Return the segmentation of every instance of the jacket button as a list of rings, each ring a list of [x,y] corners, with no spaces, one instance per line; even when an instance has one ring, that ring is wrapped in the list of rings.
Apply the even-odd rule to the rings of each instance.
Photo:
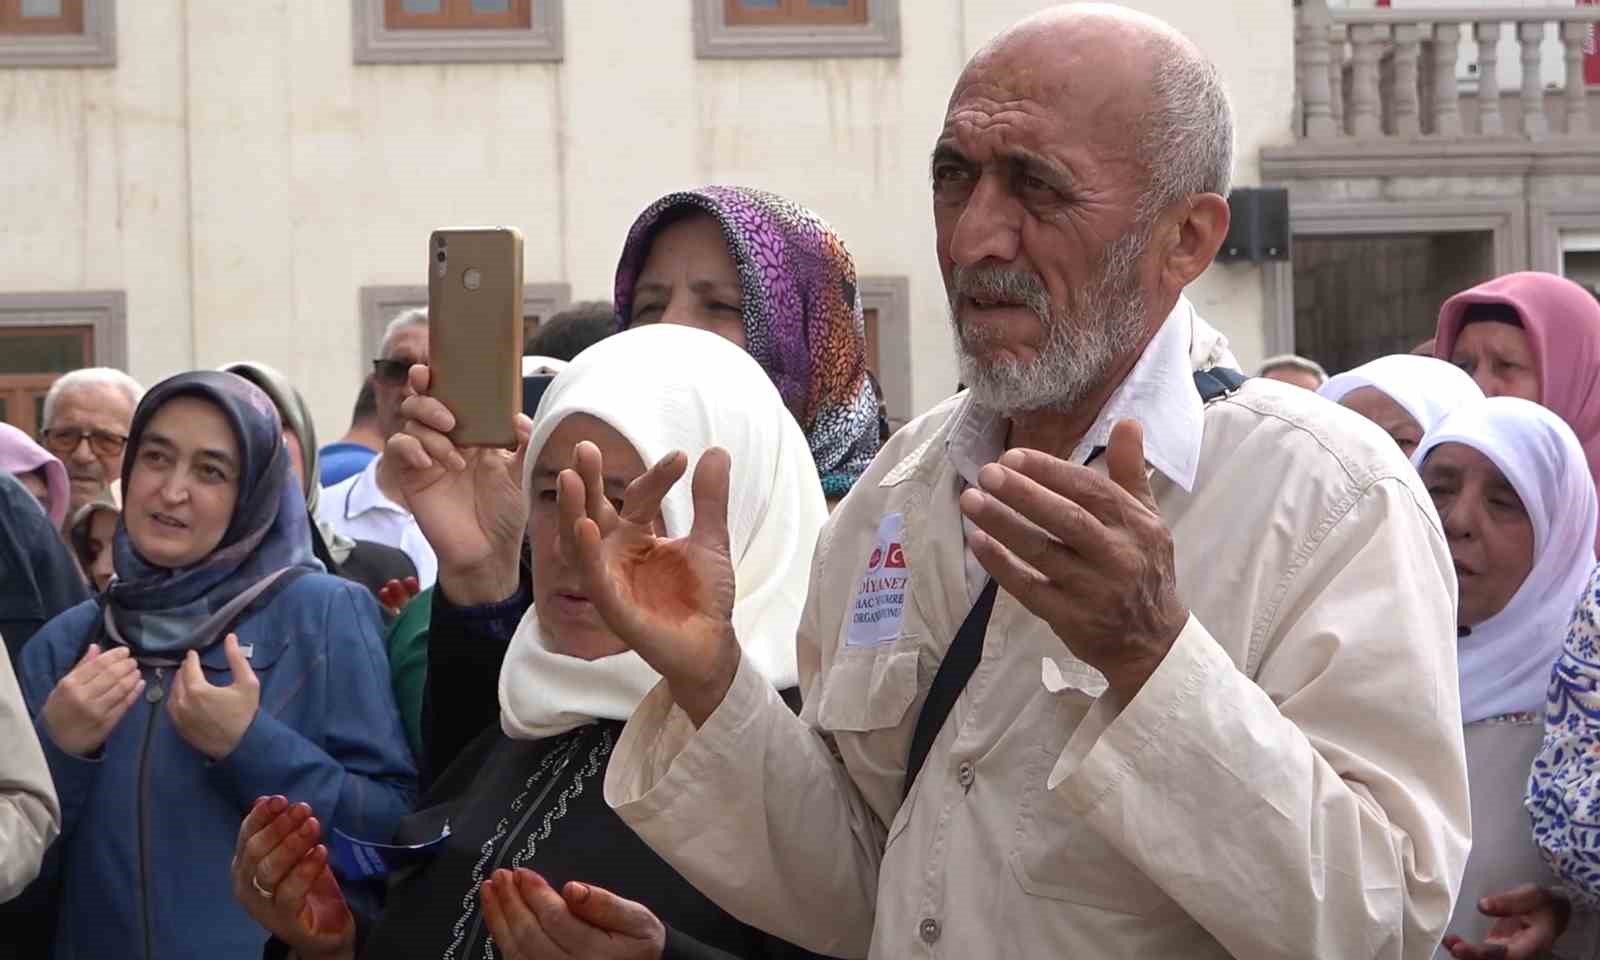
[[[939,923],[934,918],[924,918],[919,925],[919,935],[923,942],[929,945],[936,943],[940,939],[941,929]]]
[[[964,790],[970,790],[975,778],[975,769],[973,765],[970,761],[964,761],[959,765],[958,772],[958,782]]]
[[[158,684],[151,684],[147,686],[144,697],[148,703],[154,704],[162,701],[165,693],[164,688]]]

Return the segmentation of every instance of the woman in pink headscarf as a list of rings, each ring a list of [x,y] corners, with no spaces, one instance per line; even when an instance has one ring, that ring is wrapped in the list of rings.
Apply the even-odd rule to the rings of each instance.
[[[60,529],[65,518],[70,492],[68,475],[64,464],[21,430],[9,424],[0,423],[0,473],[9,473],[38,499],[56,528]]]
[[[1438,322],[1435,356],[1455,363],[1473,377],[1487,396],[1513,396],[1535,401],[1565,419],[1583,445],[1590,471],[1600,489],[1600,301],[1578,284],[1553,274],[1524,272],[1506,275],[1455,295],[1444,304]]]

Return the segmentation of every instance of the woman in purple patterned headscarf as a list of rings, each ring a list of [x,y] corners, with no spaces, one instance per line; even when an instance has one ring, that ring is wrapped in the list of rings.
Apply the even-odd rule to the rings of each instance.
[[[826,495],[831,501],[843,497],[873,458],[879,446],[877,404],[866,367],[864,324],[853,261],[835,232],[815,213],[776,195],[745,187],[713,186],[667,195],[646,208],[630,230],[616,273],[615,300],[620,329],[659,321],[691,325],[720,334],[748,351],[768,374],[807,438]]]

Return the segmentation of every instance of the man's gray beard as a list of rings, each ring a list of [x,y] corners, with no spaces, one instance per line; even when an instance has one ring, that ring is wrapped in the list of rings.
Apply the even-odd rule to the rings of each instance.
[[[951,318],[962,381],[981,405],[1007,416],[1036,410],[1065,411],[1074,407],[1103,383],[1116,363],[1142,340],[1146,323],[1146,303],[1136,270],[1149,238],[1149,229],[1138,223],[1108,248],[1101,268],[1088,288],[1077,291],[1058,313],[1052,310],[1042,281],[1036,275],[993,267],[956,268]],[[1038,315],[1046,338],[1033,360],[979,359],[990,338],[985,332],[962,330],[959,315],[961,298],[975,294],[1026,305]]]

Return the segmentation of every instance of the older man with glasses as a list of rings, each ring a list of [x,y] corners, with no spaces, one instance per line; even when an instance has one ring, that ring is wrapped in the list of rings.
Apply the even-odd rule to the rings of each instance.
[[[71,485],[68,516],[74,515],[84,505],[103,495],[120,477],[129,424],[144,391],[138,382],[122,371],[110,368],[85,368],[68,373],[53,383],[44,400],[40,439],[43,445],[66,465]]]
[[[319,520],[327,523],[338,533],[356,540],[371,541],[400,549],[414,562],[422,589],[431,585],[436,575],[437,563],[434,553],[404,503],[402,494],[389,478],[381,453],[358,473],[323,490],[317,509]],[[420,308],[399,313],[386,327],[378,359],[374,360],[372,381],[376,400],[378,428],[384,438],[400,431],[403,422],[399,405],[412,394],[407,375],[411,365],[428,362],[429,346],[428,313]]]

